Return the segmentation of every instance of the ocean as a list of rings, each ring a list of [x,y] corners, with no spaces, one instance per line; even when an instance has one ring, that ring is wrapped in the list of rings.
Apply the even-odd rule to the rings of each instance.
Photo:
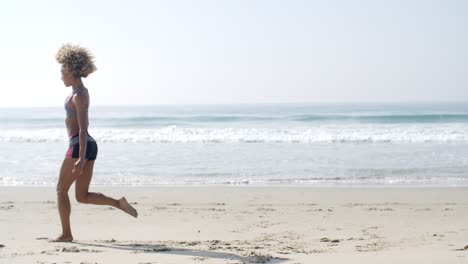
[[[338,186],[468,186],[468,103],[394,104],[366,104],[248,104],[226,105],[166,105],[144,106],[91,106],[89,132],[98,142],[99,152],[92,184],[103,186],[200,185],[285,185]],[[63,107],[45,108],[0,108],[0,186],[56,186],[61,163],[69,145],[64,122],[65,114]]]

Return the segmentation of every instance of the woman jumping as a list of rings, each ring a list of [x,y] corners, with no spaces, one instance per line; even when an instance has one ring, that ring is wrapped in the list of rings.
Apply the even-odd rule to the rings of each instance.
[[[62,65],[61,69],[62,79],[66,87],[72,87],[72,94],[68,96],[65,102],[66,117],[65,121],[70,141],[69,147],[62,165],[57,186],[57,192],[58,208],[60,216],[62,228],[62,234],[53,242],[69,242],[73,240],[70,224],[70,220],[71,208],[68,193],[70,187],[75,181],[75,188],[76,200],[81,203],[112,206],[118,208],[134,217],[138,216],[137,212],[128,202],[125,197],[117,200],[99,193],[88,192],[91,179],[93,175],[93,167],[98,151],[97,143],[88,133],[88,110],[90,101],[88,91],[84,86],[81,78],[86,77],[96,70],[92,55],[85,49],[77,45],[65,44],[59,50],[56,56],[57,61]]]

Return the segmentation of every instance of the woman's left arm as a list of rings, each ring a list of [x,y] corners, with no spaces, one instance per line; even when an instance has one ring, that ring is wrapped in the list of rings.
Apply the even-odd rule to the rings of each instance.
[[[87,132],[88,126],[88,116],[87,99],[85,95],[79,92],[73,98],[77,114],[77,118],[79,129],[79,142],[80,146],[79,157],[78,161],[74,164],[74,170],[78,169],[81,175],[86,161],[87,140],[88,130]]]

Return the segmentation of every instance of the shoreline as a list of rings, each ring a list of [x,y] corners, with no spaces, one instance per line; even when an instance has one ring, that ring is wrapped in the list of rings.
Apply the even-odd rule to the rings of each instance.
[[[183,187],[192,188],[213,188],[217,187],[222,188],[300,188],[323,189],[445,189],[445,188],[449,189],[468,188],[468,185],[443,185],[429,184],[425,185],[419,184],[420,185],[403,184],[399,185],[395,184],[372,184],[367,185],[361,184],[350,185],[342,184],[338,184],[332,185],[300,183],[290,184],[279,183],[275,184],[251,183],[247,184],[223,184],[213,183],[215,184],[198,183],[194,184],[190,183],[185,184],[183,183],[179,184],[167,183],[169,184],[135,185],[117,185],[95,184],[91,181],[90,187],[99,188],[154,188],[185,188]],[[3,188],[55,188],[55,184],[53,185],[0,185],[0,189]]]

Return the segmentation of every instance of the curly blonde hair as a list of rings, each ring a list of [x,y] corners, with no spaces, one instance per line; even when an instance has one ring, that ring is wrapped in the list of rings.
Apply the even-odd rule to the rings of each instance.
[[[63,45],[57,52],[56,57],[57,62],[61,64],[63,69],[64,69],[76,77],[86,77],[97,69],[94,63],[94,58],[92,54],[86,49],[80,46],[67,43]]]

